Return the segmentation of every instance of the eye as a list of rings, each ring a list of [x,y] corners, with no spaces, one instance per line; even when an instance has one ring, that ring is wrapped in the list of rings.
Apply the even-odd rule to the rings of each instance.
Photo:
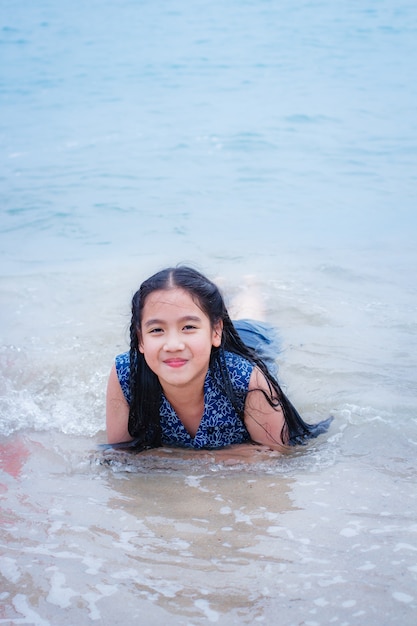
[[[161,334],[163,331],[163,329],[161,328],[152,328],[149,332],[149,334]]]
[[[196,325],[188,324],[183,327],[183,330],[188,331],[192,331],[197,329]]]

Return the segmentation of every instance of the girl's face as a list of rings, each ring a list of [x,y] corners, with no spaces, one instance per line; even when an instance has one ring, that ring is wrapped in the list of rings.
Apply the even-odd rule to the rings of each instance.
[[[157,375],[164,391],[174,387],[184,387],[190,385],[203,385],[208,368],[212,346],[220,347],[222,326],[221,322],[213,329],[208,317],[193,300],[189,293],[180,288],[155,291],[148,296],[143,307],[141,326],[139,337],[139,348],[151,370]]]

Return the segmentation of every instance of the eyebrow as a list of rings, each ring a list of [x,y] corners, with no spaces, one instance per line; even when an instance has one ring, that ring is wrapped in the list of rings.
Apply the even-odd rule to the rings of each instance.
[[[144,323],[144,327],[149,327],[155,325],[162,325],[166,323],[165,321],[157,318],[152,318]],[[201,318],[197,316],[189,315],[190,316],[185,316],[180,318],[177,322],[182,323],[189,321],[193,321],[198,323],[201,322]]]

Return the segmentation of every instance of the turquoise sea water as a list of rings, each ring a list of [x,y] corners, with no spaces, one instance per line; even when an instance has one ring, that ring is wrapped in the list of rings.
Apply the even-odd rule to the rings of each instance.
[[[417,339],[416,236],[417,86],[417,9],[413,3],[389,0],[359,2],[236,0],[185,3],[178,0],[52,3],[0,0],[0,485],[2,531],[0,569],[0,624],[134,623],[195,625],[214,621],[223,625],[260,622],[284,624],[414,624],[417,605],[416,508]],[[313,421],[331,413],[336,416],[330,433],[286,460],[264,452],[250,460],[174,454],[134,458],[117,455],[104,459],[95,446],[104,439],[104,399],[107,375],[114,355],[125,350],[130,295],[150,272],[185,260],[220,281],[235,314],[262,308],[265,318],[280,328],[284,351],[278,358],[283,386],[303,414]]]
[[[153,251],[156,244],[178,259],[183,249],[191,254],[279,252],[281,248],[299,253],[304,246],[337,247],[392,245],[394,253],[415,242],[416,83],[414,74],[416,18],[414,4],[389,2],[349,3],[195,2],[187,6],[179,2],[101,2],[61,4],[41,1],[29,9],[23,2],[2,2],[1,93],[2,250],[5,267],[13,271],[87,258],[133,256]]]

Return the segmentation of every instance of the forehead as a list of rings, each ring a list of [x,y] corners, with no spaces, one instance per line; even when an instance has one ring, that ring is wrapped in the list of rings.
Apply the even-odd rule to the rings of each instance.
[[[154,291],[147,297],[143,308],[142,317],[142,321],[150,317],[157,317],[162,319],[166,317],[184,316],[186,314],[202,317],[207,317],[188,292],[179,288],[173,288],[171,289]]]

